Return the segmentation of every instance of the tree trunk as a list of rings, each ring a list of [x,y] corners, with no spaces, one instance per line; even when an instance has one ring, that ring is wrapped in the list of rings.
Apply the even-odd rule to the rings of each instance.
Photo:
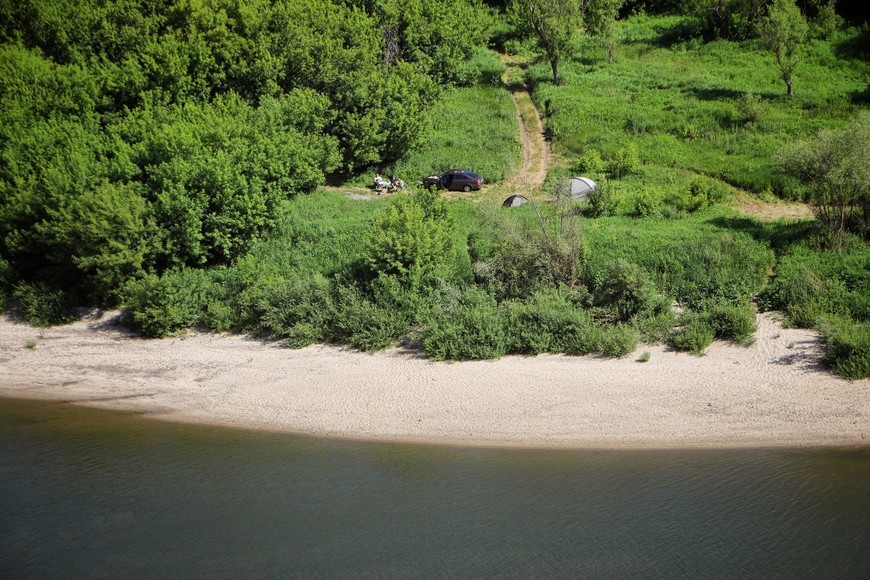
[[[550,59],[553,76],[553,80],[554,84],[558,84],[559,80],[558,75],[558,59],[554,59],[552,58]]]
[[[784,79],[786,83],[787,87],[787,94],[789,97],[793,96],[793,90],[792,79],[789,77]]]

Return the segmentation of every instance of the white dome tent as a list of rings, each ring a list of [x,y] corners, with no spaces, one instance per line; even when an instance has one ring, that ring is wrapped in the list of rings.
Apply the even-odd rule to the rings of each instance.
[[[564,197],[568,196],[577,201],[588,202],[588,197],[591,192],[595,191],[597,185],[592,179],[585,177],[573,177],[560,188],[559,197]]]

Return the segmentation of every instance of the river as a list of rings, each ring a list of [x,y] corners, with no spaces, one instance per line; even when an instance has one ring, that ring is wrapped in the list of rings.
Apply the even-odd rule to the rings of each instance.
[[[870,447],[841,449],[664,450],[625,451],[488,449],[349,441],[158,422],[134,415],[52,403],[0,399],[0,578],[133,578],[206,577],[210,578],[609,577],[870,578]]]

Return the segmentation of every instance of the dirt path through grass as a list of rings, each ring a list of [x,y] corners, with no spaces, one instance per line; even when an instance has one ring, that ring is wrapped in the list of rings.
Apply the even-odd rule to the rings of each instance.
[[[535,192],[543,183],[546,178],[550,154],[549,145],[544,136],[544,125],[539,111],[533,103],[528,87],[523,80],[525,64],[508,54],[501,54],[501,61],[505,65],[502,79],[505,87],[509,91],[517,109],[517,114],[523,151],[523,159],[520,168],[503,184],[506,190],[515,193],[530,194]]]

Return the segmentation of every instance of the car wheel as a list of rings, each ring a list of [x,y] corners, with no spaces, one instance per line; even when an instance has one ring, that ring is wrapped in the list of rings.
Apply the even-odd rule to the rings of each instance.
[[[466,192],[466,193],[471,191],[471,187],[469,185],[465,185],[463,188],[463,191]]]

